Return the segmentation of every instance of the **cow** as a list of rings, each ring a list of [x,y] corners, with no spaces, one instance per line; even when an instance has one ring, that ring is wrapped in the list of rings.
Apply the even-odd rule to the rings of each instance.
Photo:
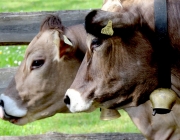
[[[152,116],[152,105],[149,99],[149,95],[156,89],[157,89],[159,84],[158,73],[158,55],[156,51],[157,44],[154,21],[154,0],[124,0],[122,3],[122,10],[119,12],[108,12],[100,10],[93,10],[86,16],[85,25],[86,30],[89,34],[87,38],[87,43],[88,49],[75,78],[72,84],[65,94],[64,100],[71,112],[79,112],[94,111],[97,107],[115,109],[123,109],[128,113],[132,120],[144,136],[148,139],[152,140],[167,139],[176,140],[180,138],[180,109],[180,98],[179,100],[180,92],[180,30],[180,15],[178,14],[180,9],[180,4],[178,1],[168,0],[167,4],[168,8],[168,29],[169,43],[171,46],[171,50],[167,56],[170,60],[171,66],[171,89],[176,92],[177,97],[171,112],[166,114],[157,114],[156,116]],[[108,26],[112,28],[112,34],[106,35],[101,30]]]
[[[70,113],[63,101],[63,97],[65,92],[69,87],[73,80],[75,76],[83,58],[86,50],[86,44],[84,40],[86,40],[86,32],[83,24],[67,27],[63,26],[59,17],[54,15],[50,15],[43,21],[41,26],[40,31],[33,39],[28,46],[26,50],[24,59],[21,64],[18,68],[16,73],[14,77],[5,91],[5,92],[0,95],[0,117],[13,123],[17,125],[22,125],[41,119],[52,116],[57,113]]]
[[[64,27],[61,22],[61,19],[57,16],[51,15],[44,20],[41,25],[40,31],[34,38],[30,43],[27,48],[25,53],[25,57],[18,69],[13,79],[10,83],[5,92],[0,95],[0,117],[13,123],[17,125],[22,125],[41,119],[52,116],[57,113],[69,113],[69,110],[64,103],[63,99],[65,92],[71,84],[76,74],[85,53],[87,48],[86,45],[86,37],[87,35],[83,25],[84,24],[67,27]],[[102,7],[102,10],[116,11],[121,9],[121,5],[120,1],[109,3],[113,0],[105,0]]]

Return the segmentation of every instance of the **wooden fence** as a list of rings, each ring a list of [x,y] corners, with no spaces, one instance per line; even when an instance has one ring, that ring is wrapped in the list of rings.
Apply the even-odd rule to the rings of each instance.
[[[66,26],[72,26],[70,25],[80,24],[84,22],[84,19],[86,15],[90,10],[73,10],[69,11],[62,11],[46,12],[42,12],[22,13],[0,13],[0,45],[17,45],[28,44],[32,39],[38,32],[42,21],[47,15],[51,15],[54,14],[59,16],[62,20],[62,24]]]
[[[63,25],[68,26],[79,24],[83,24],[85,16],[91,10],[73,10],[69,11],[61,11],[43,12],[23,13],[0,13],[0,46],[9,45],[27,45],[39,31],[40,25],[43,19],[48,15],[57,15],[61,18]],[[70,134],[52,133],[49,133],[40,135],[22,136],[0,136],[0,140],[30,140],[34,139],[43,140],[77,140],[112,140],[110,139],[119,140],[144,140],[144,138],[141,134],[121,133],[106,133],[84,134]],[[3,93],[3,92],[16,72],[17,68],[1,68],[0,71],[0,94]]]

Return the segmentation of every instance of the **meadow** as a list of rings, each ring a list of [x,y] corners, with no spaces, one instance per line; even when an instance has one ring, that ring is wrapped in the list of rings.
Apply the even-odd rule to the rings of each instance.
[[[0,136],[8,135],[11,136],[27,135],[38,134],[42,134],[48,132],[55,132],[75,134],[80,133],[88,133],[123,132],[135,132],[139,133],[139,131],[136,127],[132,122],[126,112],[120,109],[121,118],[109,121],[104,121],[100,120],[100,112],[98,108],[97,110],[91,113],[66,114],[56,114],[55,116],[33,122],[23,126],[17,126],[6,121],[0,120]],[[26,12],[45,11],[68,10],[89,9],[93,9],[100,8],[102,4],[102,0],[98,0],[94,1],[90,0],[53,0],[53,2],[46,0],[24,0],[23,2],[19,0],[8,0],[10,1],[0,0],[0,12]],[[0,68],[7,67],[14,67],[19,65],[23,59],[25,50],[28,46],[0,46]]]

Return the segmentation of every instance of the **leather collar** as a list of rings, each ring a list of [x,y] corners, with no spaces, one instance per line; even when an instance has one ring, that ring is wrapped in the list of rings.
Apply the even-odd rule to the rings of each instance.
[[[158,68],[158,75],[159,83],[159,87],[166,88],[170,88],[171,86],[171,48],[169,41],[168,32],[168,18],[167,5],[167,1],[165,0],[154,0],[154,9],[155,27],[155,31],[157,44],[156,48],[157,52]]]

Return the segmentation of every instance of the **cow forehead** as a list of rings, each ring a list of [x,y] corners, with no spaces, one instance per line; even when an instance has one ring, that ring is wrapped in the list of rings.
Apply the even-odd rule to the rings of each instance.
[[[54,33],[59,32],[55,30],[46,30],[43,32],[41,32],[36,35],[33,39],[28,46],[27,50],[26,48],[25,56],[27,56],[30,52],[35,51],[41,49],[47,49],[47,47],[53,48],[51,47],[55,45],[52,44],[54,44],[53,40],[54,36]]]
[[[55,30],[47,30],[37,35],[34,39],[35,39],[35,43],[46,45],[48,43],[52,43],[53,39],[54,35],[53,37],[55,31],[56,33],[56,30]]]

